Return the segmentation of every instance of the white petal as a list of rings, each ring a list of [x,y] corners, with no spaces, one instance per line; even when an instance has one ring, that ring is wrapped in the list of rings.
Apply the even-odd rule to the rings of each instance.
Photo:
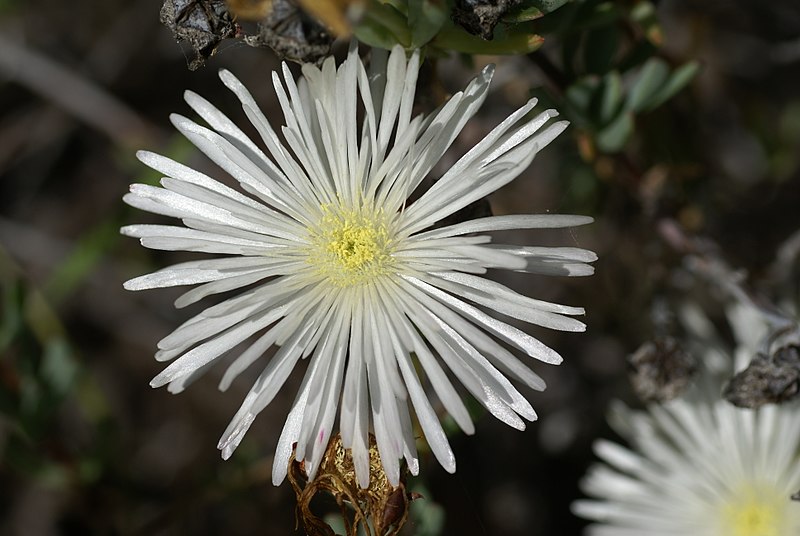
[[[549,364],[560,364],[563,359],[559,354],[536,339],[511,326],[493,318],[474,307],[416,278],[405,276],[401,276],[406,280],[426,293],[440,301],[460,314],[469,318],[483,328],[489,331],[533,357]]]
[[[140,238],[141,244],[145,247],[155,249],[173,251],[195,251],[211,253],[261,256],[278,246],[264,242],[234,238],[227,235],[223,235],[190,229],[182,227],[143,224],[145,225],[132,225],[121,228],[120,232],[124,235]]]
[[[522,215],[494,216],[476,219],[421,233],[414,236],[415,239],[422,240],[455,236],[472,233],[520,229],[553,228],[561,228],[585,225],[593,222],[593,218],[585,216],[540,214],[538,215]]]
[[[540,304],[535,300],[513,293],[508,289],[509,293],[495,294],[490,291],[491,285],[468,280],[471,285],[463,284],[464,279],[458,276],[481,278],[465,274],[434,273],[438,277],[424,278],[425,281],[441,289],[452,293],[511,317],[548,328],[565,331],[581,332],[585,330],[585,325],[577,320],[543,309],[541,305],[549,306],[555,304]],[[570,312],[570,314],[582,314],[583,310],[579,308],[578,312]],[[455,281],[459,284],[451,284]]]
[[[150,274],[138,277],[125,282],[123,286],[128,290],[138,290],[196,284],[225,279],[247,274],[260,273],[267,268],[272,268],[286,264],[286,261],[277,261],[261,257],[238,257],[234,258],[216,259],[220,263],[212,264],[208,261],[194,261],[171,266]]]
[[[395,354],[418,419],[426,439],[434,455],[443,468],[450,473],[454,473],[456,468],[455,458],[446,436],[432,407],[415,371],[408,354],[400,345],[399,341],[393,336],[393,343],[395,347]]]
[[[469,412],[445,373],[407,316],[399,311],[406,308],[398,299],[398,289],[394,286],[384,286],[383,296],[386,298],[385,303],[399,334],[404,334],[406,339],[410,340],[410,348],[417,357],[436,394],[446,409],[464,433],[470,435],[474,433],[474,427]]]
[[[280,436],[278,442],[273,462],[272,475],[272,483],[276,486],[280,485],[287,476],[289,461],[293,451],[293,445],[297,439],[302,422],[306,404],[310,389],[310,385],[307,380],[311,371],[310,369],[306,375],[291,409],[288,415]],[[223,458],[227,459],[232,452],[227,444],[221,441],[222,447],[217,447],[223,450]]]
[[[297,272],[298,268],[298,263],[292,262],[284,262],[271,267],[249,273],[227,278],[219,281],[215,281],[200,285],[184,293],[175,300],[174,305],[177,308],[183,308],[197,302],[210,295],[224,292],[244,287],[271,277],[278,276],[283,276],[288,274]]]
[[[289,304],[282,307],[275,308],[268,312],[248,318],[229,330],[196,347],[171,363],[167,368],[154,378],[151,382],[151,387],[159,387],[177,378],[190,373],[221,355],[246,339],[253,334],[267,326],[282,316]]]
[[[316,432],[313,439],[310,455],[306,455],[308,462],[308,472],[310,479],[315,474],[324,454],[333,431],[333,426],[340,397],[342,380],[346,355],[347,342],[346,334],[340,334],[333,352],[326,357],[332,360],[331,369],[327,377],[322,398],[320,402],[322,413],[318,418],[315,428]],[[344,325],[343,321],[339,327],[340,331]]]
[[[442,108],[442,113],[450,106],[452,101],[457,107],[453,114],[432,114],[427,130],[434,134],[428,143],[426,135],[421,136],[419,144],[424,146],[416,150],[416,160],[410,178],[410,184],[407,191],[413,191],[439,160],[455,139],[469,119],[475,114],[485,100],[494,71],[494,65],[489,64],[468,85],[462,93],[463,97],[459,99],[459,94],[454,95]],[[448,119],[444,120],[445,115]]]

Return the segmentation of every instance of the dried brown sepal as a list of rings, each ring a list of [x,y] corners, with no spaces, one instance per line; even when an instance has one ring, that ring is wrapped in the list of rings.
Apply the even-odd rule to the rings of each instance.
[[[520,4],[522,0],[457,0],[451,13],[451,17],[455,23],[461,26],[471,34],[480,36],[483,40],[492,40],[494,29],[502,17],[512,8]]]
[[[361,488],[358,483],[350,450],[343,447],[341,437],[337,434],[329,443],[316,476],[313,480],[308,480],[303,463],[296,461],[293,454],[289,463],[288,478],[297,496],[297,519],[309,536],[334,536],[334,531],[311,511],[310,502],[320,491],[332,494],[339,506],[348,536],[357,536],[359,528],[368,536],[396,536],[407,520],[409,503],[420,496],[406,490],[405,473],[401,474],[400,484],[395,487],[390,484],[383,469],[374,435],[369,438],[370,479],[368,489]]]
[[[800,491],[799,491],[791,495],[790,499],[794,501],[800,501]]]
[[[735,375],[724,389],[723,395],[730,402],[738,407],[751,408],[756,408],[769,403],[775,403],[779,404],[797,398],[800,393],[800,347],[793,345],[788,345],[779,348],[770,356],[760,353],[755,356],[747,368]]]
[[[244,38],[246,44],[256,47],[269,47],[281,58],[303,63],[319,63],[330,54],[334,38],[323,25],[307,14],[293,0],[273,0],[271,12],[258,25],[258,35],[249,35]]]
[[[663,402],[673,399],[679,395],[688,387],[697,371],[697,364],[695,358],[690,354],[683,350],[675,338],[666,336],[644,344],[628,357],[629,377],[633,388],[639,398],[646,402]]]
[[[194,53],[194,57],[188,60],[188,66],[190,70],[195,70],[204,65],[205,61],[214,54],[218,46],[224,39],[237,36],[239,29],[228,10],[224,0],[165,0],[160,11],[160,21],[171,30],[176,40],[188,42]]]

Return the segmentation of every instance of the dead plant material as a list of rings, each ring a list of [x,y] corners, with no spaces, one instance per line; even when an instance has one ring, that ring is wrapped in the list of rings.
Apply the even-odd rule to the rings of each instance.
[[[239,29],[228,10],[225,0],[166,0],[161,8],[160,17],[161,22],[171,30],[176,40],[188,42],[194,53],[194,57],[188,60],[188,66],[190,70],[195,70],[204,65],[206,60],[214,54],[218,46],[224,39],[237,36]]]
[[[797,398],[800,393],[800,347],[793,345],[787,345],[777,349],[771,356],[761,353],[757,354],[746,368],[734,376],[725,388],[724,397],[730,402],[738,407],[751,408],[756,408],[769,403],[783,403]]]
[[[483,40],[492,40],[495,27],[510,10],[520,4],[522,0],[456,0],[451,15],[454,22],[461,26],[471,34],[480,36]]]
[[[664,402],[675,398],[683,392],[690,384],[697,371],[697,363],[692,355],[684,351],[676,339],[672,337],[660,337],[655,340],[644,344],[640,347],[628,358],[629,376],[632,386],[638,397],[645,402]]]
[[[329,443],[316,476],[313,480],[308,481],[303,462],[297,462],[293,455],[289,463],[288,478],[297,496],[297,518],[309,536],[335,536],[334,531],[311,511],[311,501],[321,492],[326,492],[333,496],[340,509],[347,536],[357,536],[360,527],[365,536],[396,536],[407,520],[409,503],[420,496],[408,492],[406,486],[406,473],[401,474],[400,484],[395,487],[390,484],[383,469],[374,435],[370,435],[369,443],[370,476],[368,488],[361,488],[358,483],[350,449],[345,449],[338,433]]]
[[[273,0],[272,8],[267,17],[258,23],[258,34],[245,36],[243,41],[248,45],[256,47],[269,47],[281,58],[303,63],[319,63],[330,54],[334,38],[323,25],[306,13],[293,0]]]

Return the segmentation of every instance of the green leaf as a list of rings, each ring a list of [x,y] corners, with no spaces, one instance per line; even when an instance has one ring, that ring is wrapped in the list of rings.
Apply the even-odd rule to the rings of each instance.
[[[408,27],[407,17],[391,5],[381,3],[377,0],[372,0],[368,5],[363,17],[354,32],[357,39],[371,46],[390,50],[394,45],[399,43],[408,48],[411,43],[411,31]]]
[[[576,108],[585,112],[589,109],[591,102],[599,87],[599,81],[597,77],[587,77],[580,80],[568,88],[565,94],[567,101]]]
[[[599,117],[602,124],[606,124],[614,118],[618,112],[622,104],[622,84],[621,77],[618,72],[614,71],[606,76],[604,80],[603,93],[602,99],[600,104]]]
[[[646,110],[653,110],[671,98],[688,85],[697,73],[699,69],[699,62],[693,61],[680,67],[673,72],[666,83],[655,93],[647,103]]]
[[[362,20],[354,30],[354,35],[358,41],[371,47],[389,50],[399,43],[398,38],[384,26],[372,22],[367,20]]]
[[[408,18],[409,0],[376,0],[383,4],[388,5],[392,7],[399,12],[406,18]],[[372,0],[370,1],[376,1]]]
[[[659,47],[663,40],[663,36],[654,4],[648,1],[640,1],[635,4],[630,12],[630,18],[641,26],[643,32],[648,41]]]
[[[592,103],[596,101],[599,88],[599,80],[595,77],[586,77],[568,87],[563,98],[563,103],[557,102],[554,107],[558,109],[577,127],[592,131],[596,122],[591,109]]]
[[[513,10],[506,14],[500,20],[505,23],[512,24],[532,21],[541,18],[544,14],[541,10],[535,7],[526,7],[528,8],[517,9]]]
[[[633,6],[630,12],[631,19],[636,22],[642,24],[648,24],[657,20],[657,16],[655,7],[650,1],[640,1]]]
[[[41,373],[42,377],[49,385],[49,386],[56,396],[65,396],[74,383],[78,372],[78,366],[74,359],[70,348],[64,339],[51,339],[45,346],[42,364]]]
[[[468,54],[526,54],[537,50],[542,44],[544,40],[540,35],[526,32],[518,26],[507,31],[498,26],[493,40],[486,41],[469,33],[462,29],[451,24],[446,24],[432,42],[436,47],[445,50],[451,50]]]
[[[535,20],[561,7],[571,0],[527,0],[512,8],[507,14],[502,17],[502,21],[508,23],[520,23]]]
[[[447,12],[444,0],[409,0],[408,9],[408,25],[411,29],[411,47],[418,48],[429,42],[439,31],[447,19]]]
[[[611,153],[616,152],[622,149],[629,139],[633,132],[634,128],[633,114],[629,112],[622,112],[615,120],[602,130],[595,135],[595,140],[599,149],[604,152]]]
[[[667,80],[669,75],[669,70],[667,64],[662,60],[658,58],[652,58],[645,63],[640,72],[636,80],[628,95],[627,104],[627,108],[635,112],[640,112],[647,108],[649,103],[660,90]]]

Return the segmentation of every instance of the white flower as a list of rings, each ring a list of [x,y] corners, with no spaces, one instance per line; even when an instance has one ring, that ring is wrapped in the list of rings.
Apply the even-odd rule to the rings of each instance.
[[[157,360],[173,362],[150,383],[178,393],[230,351],[234,356],[219,384],[222,390],[273,346],[278,346],[219,442],[223,458],[230,456],[259,412],[269,404],[300,359],[310,357],[305,376],[280,437],[273,470],[275,485],[284,479],[293,444],[310,477],[314,476],[334,428],[335,414],[340,405],[339,429],[345,448],[351,448],[360,485],[369,483],[368,434],[374,432],[385,471],[392,485],[399,481],[399,460],[404,457],[414,475],[419,470],[409,400],[432,451],[447,471],[455,471],[455,459],[423,385],[429,382],[445,409],[468,435],[474,432],[472,421],[449,377],[454,376],[497,418],[518,429],[537,417],[530,405],[505,376],[537,390],[545,383],[496,339],[546,363],[559,363],[562,357],[536,339],[475,307],[482,306],[519,320],[559,330],[582,331],[585,325],[567,316],[583,314],[583,309],[534,300],[483,277],[489,268],[548,274],[590,275],[595,254],[582,249],[491,244],[487,231],[564,227],[590,223],[588,216],[522,215],[489,217],[429,230],[434,223],[510,182],[530,164],[537,152],[565,129],[566,123],[549,121],[558,114],[551,109],[527,120],[535,99],[510,115],[412,204],[408,199],[484,100],[493,70],[491,66],[429,116],[411,117],[420,53],[407,58],[399,46],[388,55],[375,52],[368,73],[353,47],[342,66],[328,58],[321,69],[306,64],[297,84],[284,64],[282,78],[273,72],[273,82],[285,119],[281,141],[246,89],[229,71],[219,73],[224,84],[237,96],[266,149],[266,153],[208,101],[189,91],[185,100],[213,129],[174,114],[171,121],[186,137],[241,185],[248,197],[199,172],[157,154],[140,151],[139,160],[165,175],[161,188],[134,183],[124,201],[137,208],[182,219],[184,226],[132,225],[121,230],[149,248],[225,254],[230,257],[182,263],[126,282],[129,290],[182,285],[199,285],[176,299],[181,308],[209,295],[241,288],[241,293],[201,312],[158,343]]]
[[[800,408],[797,404],[765,407],[755,411],[739,409],[722,400],[712,403],[679,399],[660,407],[653,406],[646,412],[632,412],[619,408],[619,421],[628,420],[628,436],[633,446],[632,450],[610,441],[600,440],[595,445],[596,454],[606,463],[596,465],[590,470],[582,485],[585,492],[597,500],[581,500],[572,505],[577,515],[600,522],[587,529],[591,536],[795,536],[800,534],[800,506],[789,497],[800,489]]]
[[[714,369],[718,362],[708,359],[720,353],[715,344],[708,344],[700,352],[711,366],[699,377],[697,389],[662,406],[652,405],[645,411],[632,411],[618,404],[614,409],[612,424],[632,444],[630,449],[604,439],[595,443],[595,452],[604,462],[593,466],[582,483],[583,490],[595,499],[578,501],[572,505],[576,514],[598,522],[589,527],[588,534],[599,536],[797,536],[800,532],[800,505],[789,498],[800,489],[800,405],[765,406],[757,410],[740,409],[720,398],[720,385]],[[751,356],[765,330],[762,318],[746,307],[734,307],[729,317],[740,345],[734,355],[728,357],[728,368],[741,367],[743,354]],[[703,325],[707,320],[697,317]]]

